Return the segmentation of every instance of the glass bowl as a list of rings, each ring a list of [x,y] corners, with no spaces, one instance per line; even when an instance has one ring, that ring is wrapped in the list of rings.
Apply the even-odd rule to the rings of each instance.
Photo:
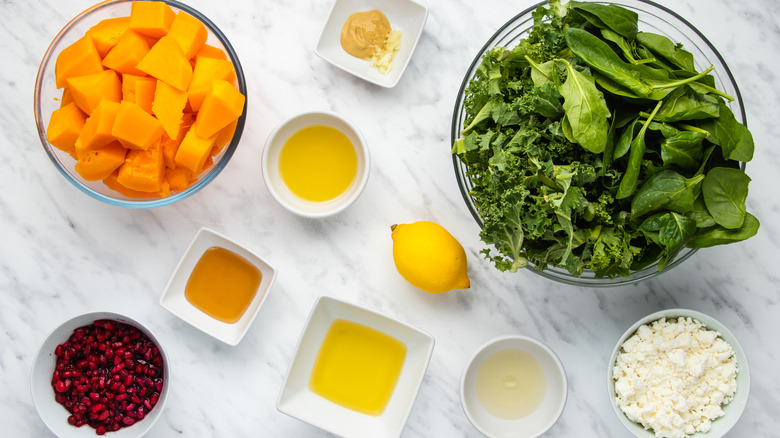
[[[594,3],[615,4],[636,12],[638,16],[639,30],[665,35],[674,41],[683,44],[684,49],[692,53],[697,70],[701,71],[712,65],[716,68],[710,73],[715,79],[716,87],[735,98],[733,102],[726,102],[739,122],[746,125],[746,114],[744,104],[736,82],[726,62],[709,40],[696,28],[684,18],[670,9],[647,0],[614,0],[612,1],[599,1]],[[483,46],[470,65],[459,89],[453,113],[451,132],[451,146],[459,138],[466,116],[464,109],[465,90],[481,62],[482,56],[493,47],[499,46],[511,48],[517,45],[520,40],[526,38],[533,25],[532,12],[547,2],[540,2],[519,13],[502,26]],[[529,270],[546,278],[570,285],[593,287],[602,287],[626,285],[652,278],[677,266],[692,256],[697,250],[686,247],[682,249],[675,259],[667,264],[662,271],[658,269],[658,263],[654,263],[640,270],[632,271],[630,277],[604,278],[596,277],[592,271],[586,269],[580,277],[570,274],[566,269],[547,265],[542,271],[531,264],[527,266]],[[473,185],[467,176],[467,168],[455,154],[451,156],[459,188],[467,207],[479,226],[483,228],[483,222],[470,193]]]
[[[56,36],[44,54],[36,79],[34,97],[34,110],[37,130],[44,149],[54,165],[67,180],[80,190],[94,198],[112,205],[136,209],[151,208],[173,204],[194,194],[210,183],[225,167],[238,146],[245,123],[247,103],[245,103],[242,115],[238,119],[232,139],[213,159],[213,164],[198,176],[198,180],[183,191],[175,192],[165,198],[131,198],[109,188],[101,181],[87,181],[74,170],[75,161],[69,154],[55,147],[48,141],[46,130],[53,111],[59,108],[62,90],[55,87],[55,64],[57,57],[62,50],[83,36],[88,29],[104,19],[130,15],[132,2],[127,0],[108,0],[99,3],[82,12],[70,21]],[[236,86],[243,95],[247,95],[246,80],[237,54],[225,35],[217,26],[201,13],[186,4],[171,0],[164,0],[175,12],[183,11],[200,20],[208,30],[207,44],[222,50],[233,64],[236,75]]]

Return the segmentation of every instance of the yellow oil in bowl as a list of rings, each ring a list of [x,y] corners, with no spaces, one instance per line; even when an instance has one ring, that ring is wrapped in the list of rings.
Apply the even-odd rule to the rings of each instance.
[[[358,167],[358,158],[353,144],[345,134],[336,128],[324,125],[312,125],[295,132],[283,145],[279,158],[279,171],[282,180],[289,190],[298,197],[311,202],[326,202],[337,198],[346,192],[356,179]]]
[[[336,404],[360,413],[377,416],[383,413],[392,395],[401,372],[406,355],[406,344],[391,336],[358,323],[337,318],[330,326],[317,355],[309,385],[311,391]]]

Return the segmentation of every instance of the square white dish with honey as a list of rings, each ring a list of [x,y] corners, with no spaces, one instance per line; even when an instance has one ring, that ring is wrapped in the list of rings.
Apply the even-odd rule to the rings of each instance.
[[[303,330],[277,401],[277,409],[281,412],[342,437],[396,437],[400,436],[416,398],[433,351],[434,339],[431,335],[393,318],[331,297],[320,297],[314,305]],[[339,366],[352,366],[356,365],[364,370],[354,369],[348,373],[338,371]],[[377,385],[377,381],[386,381],[386,385]],[[380,348],[363,348],[382,344]],[[400,356],[396,347],[402,345]]]
[[[411,0],[335,0],[314,50],[315,54],[339,68],[364,80],[386,88],[392,88],[397,84],[409,62],[421,35],[428,15],[428,8]],[[392,69],[385,74],[379,72],[369,61],[352,56],[341,47],[340,37],[342,28],[348,17],[355,12],[374,10],[379,10],[386,15],[392,30],[401,30],[400,48],[395,54],[392,63]]]
[[[196,235],[174,271],[160,299],[160,305],[178,317],[204,332],[221,341],[234,346],[240,342],[256,317],[276,279],[276,269],[261,257],[243,246],[223,235],[207,228],[201,228]],[[200,281],[199,277],[209,279],[229,288],[218,290],[208,290],[216,286],[208,283],[192,285],[191,281]],[[230,282],[221,281],[218,272],[221,271],[232,278]],[[230,290],[231,285],[243,290]],[[211,261],[211,267],[202,263]],[[221,307],[209,307],[216,303]]]

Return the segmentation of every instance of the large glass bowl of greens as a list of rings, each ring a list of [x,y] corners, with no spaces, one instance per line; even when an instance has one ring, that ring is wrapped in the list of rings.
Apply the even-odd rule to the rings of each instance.
[[[593,287],[623,285],[651,278],[680,265],[700,248],[743,240],[757,233],[758,220],[745,211],[748,181],[744,163],[753,157],[753,139],[746,127],[745,108],[735,79],[722,56],[700,31],[672,10],[645,0],[627,0],[562,3],[557,0],[536,4],[512,18],[487,41],[469,67],[457,96],[452,123],[452,158],[459,187],[470,212],[481,228],[480,236],[487,247],[481,252],[502,271],[514,271],[526,267],[541,276],[568,284]]]

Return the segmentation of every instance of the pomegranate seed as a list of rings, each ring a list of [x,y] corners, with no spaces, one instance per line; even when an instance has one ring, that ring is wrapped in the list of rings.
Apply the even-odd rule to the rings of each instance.
[[[51,382],[55,392],[55,400],[66,408],[71,414],[66,421],[77,428],[85,424],[95,429],[97,436],[132,425],[146,417],[158,402],[165,378],[162,371],[163,360],[158,347],[137,328],[120,322],[105,320],[99,320],[90,325],[75,329],[69,339],[55,348],[56,363]]]

